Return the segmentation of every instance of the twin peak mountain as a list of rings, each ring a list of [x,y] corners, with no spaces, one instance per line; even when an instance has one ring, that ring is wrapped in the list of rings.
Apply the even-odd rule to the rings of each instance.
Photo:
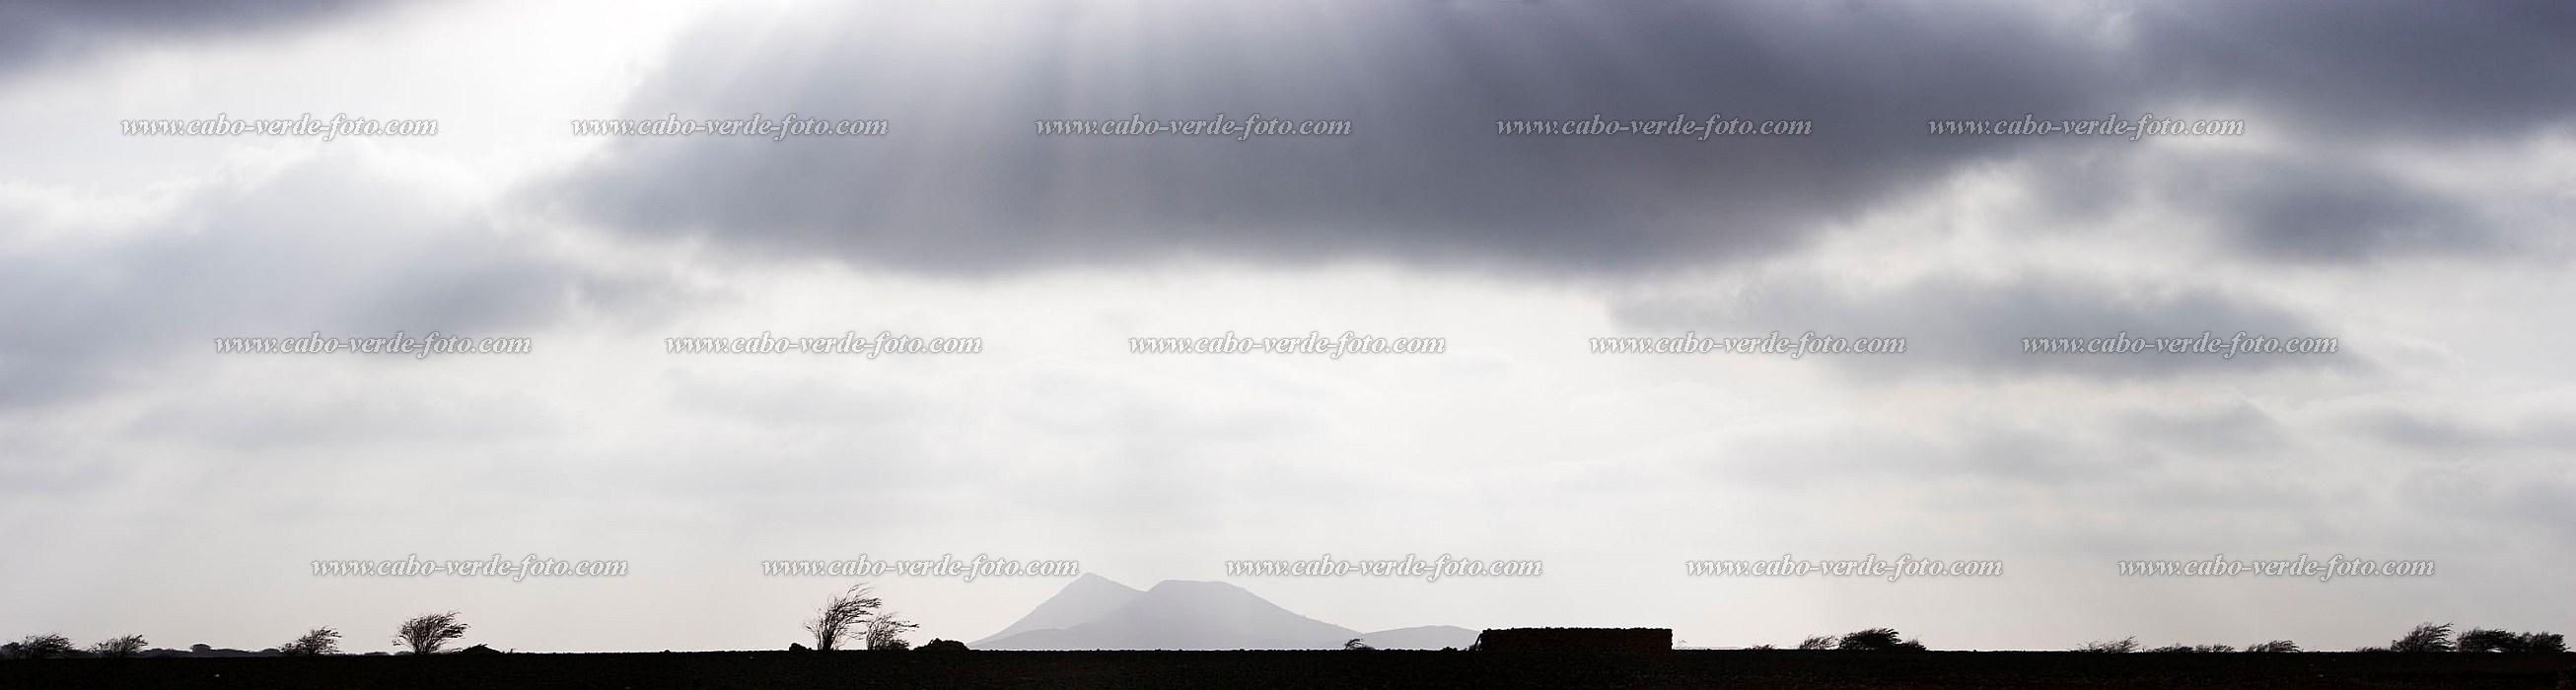
[[[1220,582],[1165,580],[1143,592],[1095,574],[1084,574],[1012,625],[968,646],[988,650],[1126,650],[1339,649],[1355,637],[1379,649],[1466,649],[1477,637],[1477,631],[1453,626],[1422,626],[1365,633],[1293,613],[1238,587]]]

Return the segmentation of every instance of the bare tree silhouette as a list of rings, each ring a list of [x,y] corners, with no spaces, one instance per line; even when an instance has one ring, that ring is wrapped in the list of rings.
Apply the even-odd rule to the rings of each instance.
[[[288,656],[318,656],[338,653],[337,642],[341,634],[332,627],[315,628],[293,641],[279,647],[280,652]]]
[[[817,651],[832,651],[840,648],[840,642],[857,630],[863,634],[871,613],[883,605],[883,600],[871,595],[868,585],[862,583],[851,586],[845,593],[833,596],[803,628],[814,635]]]
[[[458,620],[460,613],[453,611],[441,613],[424,614],[411,619],[400,626],[394,637],[397,643],[408,647],[413,655],[434,654],[449,641],[462,638],[469,627]]]

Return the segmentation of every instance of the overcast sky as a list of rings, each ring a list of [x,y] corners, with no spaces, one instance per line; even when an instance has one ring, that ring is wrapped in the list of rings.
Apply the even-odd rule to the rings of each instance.
[[[568,651],[783,648],[839,578],[762,577],[765,559],[1064,558],[1126,584],[1227,579],[1294,611],[1348,627],[1668,626],[1689,646],[1744,646],[1888,625],[1943,649],[2061,649],[2094,639],[2237,644],[2289,638],[2315,650],[2383,643],[2419,621],[2559,632],[2576,626],[2576,358],[2576,241],[2576,5],[2541,2],[1228,2],[656,3],[0,2],[0,525],[0,638],[45,632],[261,649],[327,624],[373,652],[404,616],[455,608],[492,647]],[[929,637],[976,639],[1003,628],[1069,579],[885,577],[876,586]],[[1542,559],[1538,578],[1226,578],[1223,561],[1333,556]],[[1685,559],[2000,558],[2002,578],[1685,578]],[[2121,578],[2115,560],[2212,557],[2432,559],[2424,578]],[[313,560],[490,557],[628,560],[624,578],[317,578]],[[1134,355],[1128,338],[1226,334],[1444,337],[1441,355]],[[1905,337],[1894,355],[1594,355],[1590,337],[1768,334]],[[983,338],[982,353],[946,355],[669,354],[664,338],[850,333]],[[216,338],[396,333],[530,338],[531,354],[218,354]],[[1233,117],[1349,121],[1336,137],[1037,136],[1036,120]],[[885,136],[574,136],[572,120],[746,117],[885,120]],[[2025,354],[2021,338],[2197,335],[2336,338],[2333,354]],[[435,136],[129,136],[124,120],[300,117],[437,120]],[[1812,122],[1810,136],[1501,136],[1497,120],[1737,118]],[[2235,136],[1935,136],[1931,120],[2136,120],[2241,120]]]

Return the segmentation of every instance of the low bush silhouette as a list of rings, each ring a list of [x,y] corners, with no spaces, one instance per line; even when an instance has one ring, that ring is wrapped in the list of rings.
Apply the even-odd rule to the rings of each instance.
[[[90,650],[92,654],[105,658],[129,658],[146,648],[147,644],[144,637],[137,635],[128,635],[99,642],[93,645]]]
[[[288,656],[318,656],[338,653],[337,642],[341,634],[332,627],[315,628],[295,640],[282,645],[278,649],[281,654]]]
[[[1923,651],[1927,648],[1920,641],[1903,639],[1897,630],[1890,628],[1872,628],[1845,634],[1837,642],[1834,649],[1848,651]]]
[[[874,651],[904,651],[911,649],[911,644],[901,637],[907,631],[918,628],[918,624],[901,619],[899,612],[885,611],[870,616],[864,624],[864,640],[866,649]]]
[[[2220,644],[2212,645],[2198,645],[2174,644],[2146,650],[2150,653],[2213,653],[2232,652],[2236,651],[2232,646]]]
[[[17,642],[0,645],[0,657],[23,660],[61,658],[69,656],[74,650],[73,644],[68,637],[57,634],[44,634],[40,635],[30,635]]]
[[[2457,652],[2549,653],[2565,652],[2566,648],[2563,636],[2556,633],[2514,633],[2499,629],[2474,628],[2460,634],[2457,641]]]
[[[469,626],[459,621],[459,612],[451,611],[442,613],[424,614],[410,619],[399,627],[394,637],[398,644],[408,647],[411,654],[416,655],[436,654],[447,642],[462,638]]]
[[[2405,635],[2389,644],[2387,650],[2395,652],[2446,652],[2455,651],[2456,647],[2452,639],[2452,625],[2447,623],[2437,625],[2429,622],[2417,626]]]
[[[2457,640],[2458,651],[2467,652],[2487,652],[2510,651],[2509,648],[2518,646],[2520,641],[2516,635],[2508,631],[2493,629],[2473,628],[2461,633]]]
[[[2101,640],[2086,643],[2077,647],[2072,651],[2099,653],[2127,653],[2136,652],[2139,646],[2134,637],[2129,637],[2118,640]]]
[[[830,598],[805,625],[804,629],[814,636],[815,649],[821,651],[833,651],[841,648],[842,641],[857,632],[864,642],[873,631],[866,627],[872,614],[885,603],[881,599],[872,595],[868,585],[862,583],[853,585],[846,591]]]

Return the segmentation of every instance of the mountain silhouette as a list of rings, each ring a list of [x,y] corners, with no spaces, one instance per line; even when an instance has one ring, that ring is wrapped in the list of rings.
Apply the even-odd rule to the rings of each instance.
[[[978,649],[1011,650],[1105,650],[1338,649],[1355,637],[1381,649],[1433,649],[1465,646],[1473,641],[1476,631],[1450,626],[1404,628],[1367,634],[1296,614],[1234,585],[1220,582],[1166,580],[1143,592],[1097,575],[1085,574],[1007,628],[970,645]]]
[[[1070,628],[1105,616],[1127,606],[1146,593],[1096,574],[1085,573],[1022,618],[1000,631],[969,644],[970,648],[981,649],[994,648],[996,642],[1027,632]]]

